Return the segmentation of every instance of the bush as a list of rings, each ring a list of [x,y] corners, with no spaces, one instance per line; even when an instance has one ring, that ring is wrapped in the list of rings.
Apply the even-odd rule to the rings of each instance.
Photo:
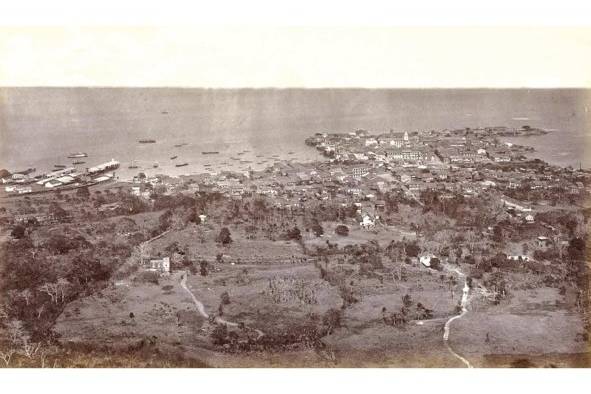
[[[434,257],[436,258],[431,258],[430,263],[430,267],[435,270],[440,271],[444,270],[443,269],[441,262],[438,258]]]
[[[214,329],[211,334],[211,337],[215,345],[222,345],[226,343],[227,341],[228,332],[227,328],[225,324],[218,324]]]
[[[200,275],[203,276],[207,276],[208,274],[208,265],[207,261],[203,260],[199,262],[200,266]]]
[[[342,311],[332,308],[331,308],[323,315],[323,324],[327,329],[329,335],[333,329],[341,327]]]
[[[25,235],[25,227],[21,225],[16,225],[13,229],[11,233],[11,236],[17,239],[20,239],[24,237]]]
[[[151,283],[157,285],[159,284],[159,275],[157,272],[149,271],[144,271],[146,272],[141,272],[135,279],[141,283]]]
[[[301,233],[298,227],[295,227],[289,230],[284,234],[284,238],[288,240],[301,240]]]
[[[341,225],[338,225],[335,230],[335,233],[341,236],[348,236],[349,234],[349,228],[345,225]]]
[[[420,248],[416,243],[412,243],[410,244],[406,244],[405,247],[405,252],[408,257],[417,257],[420,252]]]
[[[231,234],[228,228],[227,227],[223,227],[220,231],[220,232],[216,238],[216,242],[223,244],[221,245],[226,245],[232,242]]]
[[[81,187],[76,190],[76,196],[83,198],[88,198],[90,197],[90,193],[88,187],[84,186],[86,187]]]
[[[319,237],[324,234],[324,230],[322,226],[316,221],[312,226],[311,228],[314,233],[317,236],[315,237]]]
[[[171,227],[172,223],[172,217],[173,215],[171,210],[170,209],[166,211],[159,217],[159,226],[160,232],[163,232],[167,230]]]

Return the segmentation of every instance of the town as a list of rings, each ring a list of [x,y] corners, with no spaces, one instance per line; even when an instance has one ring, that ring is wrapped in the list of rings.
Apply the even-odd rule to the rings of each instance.
[[[499,126],[454,130],[316,133],[301,143],[321,152],[325,160],[310,162],[278,161],[262,170],[222,171],[180,176],[138,174],[129,181],[118,180],[116,159],[81,172],[70,167],[34,177],[31,171],[1,172],[4,189],[0,203],[1,271],[0,323],[6,334],[0,338],[4,366],[341,366],[591,366],[589,354],[589,232],[591,170],[555,166],[531,157],[532,148],[504,141],[513,135],[534,138],[548,132],[528,126],[515,129]]]

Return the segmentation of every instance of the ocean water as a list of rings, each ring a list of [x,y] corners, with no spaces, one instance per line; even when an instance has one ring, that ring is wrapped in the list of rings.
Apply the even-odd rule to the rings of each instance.
[[[552,130],[550,134],[540,137],[512,138],[513,142],[534,146],[537,151],[534,155],[554,164],[591,167],[591,137],[591,90],[539,90],[519,89],[505,90],[469,89],[374,90],[362,89],[249,89],[227,90],[222,89],[90,88],[0,88],[0,167],[15,171],[35,166],[39,172],[51,170],[55,164],[71,164],[66,155],[79,151],[88,153],[84,167],[91,166],[113,158],[123,163],[118,175],[124,178],[140,171],[126,169],[132,160],[145,172],[177,174],[206,172],[206,168],[244,170],[249,167],[260,168],[272,163],[276,156],[301,161],[321,159],[317,152],[304,144],[304,138],[316,132],[349,132],[360,128],[375,132],[394,130],[422,130],[505,125],[514,126],[528,125]],[[156,144],[139,144],[138,139],[155,138]],[[202,155],[201,151],[219,151],[220,155]],[[175,163],[190,163],[185,167],[175,167]],[[253,162],[242,163],[230,157]],[[160,165],[157,169],[152,168],[155,161]],[[179,149],[174,144],[187,144]]]

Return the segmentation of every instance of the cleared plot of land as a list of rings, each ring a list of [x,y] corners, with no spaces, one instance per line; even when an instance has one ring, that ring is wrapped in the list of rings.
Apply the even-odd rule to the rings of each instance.
[[[322,237],[317,237],[312,234],[304,237],[304,241],[307,247],[315,246],[326,247],[327,241],[332,244],[336,244],[340,249],[348,245],[363,244],[370,241],[375,241],[379,243],[381,247],[385,247],[393,240],[400,240],[405,237],[408,241],[416,238],[416,234],[403,228],[392,226],[380,225],[371,230],[367,230],[360,228],[358,224],[348,225],[349,233],[347,236],[342,236],[335,233],[335,230],[339,223],[327,222],[322,223],[324,233]]]
[[[584,333],[583,323],[579,314],[564,307],[557,289],[547,288],[541,288],[533,290],[516,290],[509,300],[499,305],[479,308],[477,303],[468,314],[453,323],[453,335],[449,338],[455,349],[473,362],[475,366],[509,366],[517,360],[530,358],[541,366],[546,366],[550,361],[560,366],[575,366],[579,358],[572,355],[589,352],[588,344],[580,340],[580,334]],[[495,364],[490,364],[490,360],[495,360]],[[504,363],[498,364],[503,359]]]
[[[96,343],[117,346],[126,346],[148,337],[156,336],[159,340],[174,343],[179,341],[192,343],[201,337],[199,330],[205,321],[195,313],[192,302],[180,289],[176,279],[172,277],[161,281],[158,285],[146,283],[139,284],[122,281],[96,294],[71,303],[56,322],[55,330],[67,341]]]
[[[263,262],[267,263],[295,261],[304,257],[300,245],[294,241],[249,240],[244,235],[235,229],[231,229],[233,242],[227,245],[223,246],[214,241],[219,232],[219,228],[214,228],[203,226],[189,226],[182,230],[172,231],[152,243],[152,250],[162,250],[173,242],[178,242],[179,246],[188,248],[190,256],[211,260],[215,259],[218,254],[224,254],[226,261],[257,262]]]

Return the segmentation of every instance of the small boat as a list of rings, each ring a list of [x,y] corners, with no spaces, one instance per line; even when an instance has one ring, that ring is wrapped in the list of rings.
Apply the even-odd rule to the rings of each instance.
[[[168,114],[168,111],[161,111],[161,114],[166,114],[164,115]]]
[[[74,161],[73,164],[76,165],[84,164],[87,162],[78,160],[76,161]]]
[[[156,143],[156,140],[152,139],[141,139],[140,138],[139,143],[145,143],[143,144],[150,143]]]
[[[75,152],[77,153],[73,153],[67,156],[67,158],[83,158],[88,156],[87,153],[81,152]]]
[[[176,164],[176,167],[181,167],[188,166],[188,163],[183,163],[179,164]]]
[[[215,154],[219,154],[219,151],[202,151],[203,156],[204,155]]]
[[[204,167],[211,167],[211,164],[204,164]]]
[[[287,153],[291,155],[295,153],[296,152],[290,151]]]
[[[54,167],[59,169],[63,169],[67,167],[66,166],[61,164],[55,164]]]
[[[131,161],[130,166],[129,164],[128,169],[135,169],[139,168],[135,161]]]
[[[36,168],[28,168],[28,169],[21,171],[19,171],[15,172],[15,174],[19,174],[26,175],[30,174],[36,171]]]
[[[244,153],[245,152],[241,152],[237,153],[237,155],[243,155]]]
[[[159,163],[157,162],[156,161],[153,165],[153,168],[158,168],[159,167]]]
[[[179,156],[174,156],[170,157],[171,160],[173,160],[177,158]]]
[[[187,143],[182,143],[180,144],[176,144],[173,146],[177,148],[187,145]]]

